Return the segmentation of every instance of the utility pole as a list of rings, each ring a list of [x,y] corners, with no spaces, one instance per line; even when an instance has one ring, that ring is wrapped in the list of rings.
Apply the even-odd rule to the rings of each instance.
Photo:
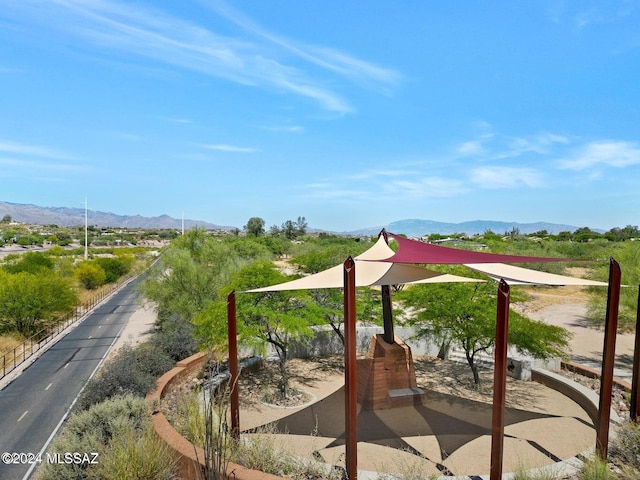
[[[88,207],[87,198],[85,197],[85,239],[84,260],[88,260]]]

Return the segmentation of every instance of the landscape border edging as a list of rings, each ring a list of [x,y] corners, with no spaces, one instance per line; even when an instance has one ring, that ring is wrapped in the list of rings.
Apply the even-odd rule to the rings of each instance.
[[[190,375],[204,364],[207,359],[207,352],[199,352],[177,363],[175,367],[164,374],[157,380],[155,389],[148,394],[146,398],[151,402],[153,408],[152,415],[152,422],[154,430],[158,436],[171,450],[176,455],[179,478],[190,479],[201,478],[196,469],[196,465],[203,467],[204,452],[200,447],[196,447],[174,429],[160,409],[160,403],[168,388],[175,383]],[[229,463],[227,472],[237,480],[275,480],[281,477],[250,469],[234,463]]]
[[[159,408],[159,403],[171,385],[191,374],[203,365],[207,358],[206,352],[200,352],[177,363],[175,367],[161,376],[157,381],[156,388],[146,396],[154,405],[152,420],[155,432],[169,447],[177,455],[180,478],[198,478],[194,465],[202,463],[196,458],[196,450],[193,444],[179,434],[170,424]],[[599,399],[598,395],[592,390],[574,381],[559,374],[543,369],[532,368],[532,380],[540,383],[559,392],[575,401],[585,410],[594,423],[597,419]],[[593,455],[592,448],[566,460],[531,471],[542,470],[551,470],[561,475],[577,473],[583,463],[582,459]],[[237,480],[274,480],[280,477],[244,467],[236,464],[230,463],[228,467]],[[440,477],[448,480],[479,479],[485,476],[472,476]],[[613,409],[611,415],[611,423],[618,424],[622,421]],[[202,449],[198,448],[198,458],[204,458]],[[506,473],[504,479],[512,478],[513,473]],[[362,472],[365,479],[370,472]]]

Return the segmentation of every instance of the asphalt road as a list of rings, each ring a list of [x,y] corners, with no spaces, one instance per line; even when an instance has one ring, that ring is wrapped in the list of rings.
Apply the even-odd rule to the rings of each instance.
[[[38,460],[36,455],[42,452],[42,464],[48,461],[47,455],[42,451],[65,417],[84,385],[105,357],[138,305],[135,287],[138,281],[133,281],[121,289],[91,313],[69,333],[50,348],[18,377],[0,392],[0,480],[27,479],[34,470],[33,462]],[[88,452],[56,452],[61,453],[92,453]],[[19,455],[8,456],[4,452]]]

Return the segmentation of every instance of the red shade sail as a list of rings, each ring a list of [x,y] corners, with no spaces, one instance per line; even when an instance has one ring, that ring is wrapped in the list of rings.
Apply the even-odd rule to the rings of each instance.
[[[488,253],[464,250],[436,245],[408,239],[392,233],[386,233],[398,243],[399,247],[396,253],[390,257],[383,260],[388,262],[420,264],[466,264],[489,263],[524,263],[570,261],[576,259],[544,257],[524,256]]]

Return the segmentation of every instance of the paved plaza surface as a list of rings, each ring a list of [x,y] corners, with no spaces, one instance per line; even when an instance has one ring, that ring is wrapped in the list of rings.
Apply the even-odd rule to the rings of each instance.
[[[477,392],[472,385],[470,373],[465,365],[427,357],[415,359],[418,383],[427,393],[418,405],[373,411],[358,409],[358,470],[403,473],[419,471],[425,474],[478,475],[489,473],[492,410],[490,372],[483,372],[483,385]],[[291,360],[292,384],[309,394],[310,404],[286,408],[263,403],[260,394],[272,381],[265,372],[250,375],[241,384],[241,429],[248,435],[261,435],[250,432],[265,430],[276,436],[273,444],[291,454],[344,466],[344,375],[326,364],[326,360],[312,361]],[[595,442],[595,432],[591,419],[579,405],[567,397],[538,383],[509,379],[505,417],[504,472],[543,467],[568,459],[592,447]]]

